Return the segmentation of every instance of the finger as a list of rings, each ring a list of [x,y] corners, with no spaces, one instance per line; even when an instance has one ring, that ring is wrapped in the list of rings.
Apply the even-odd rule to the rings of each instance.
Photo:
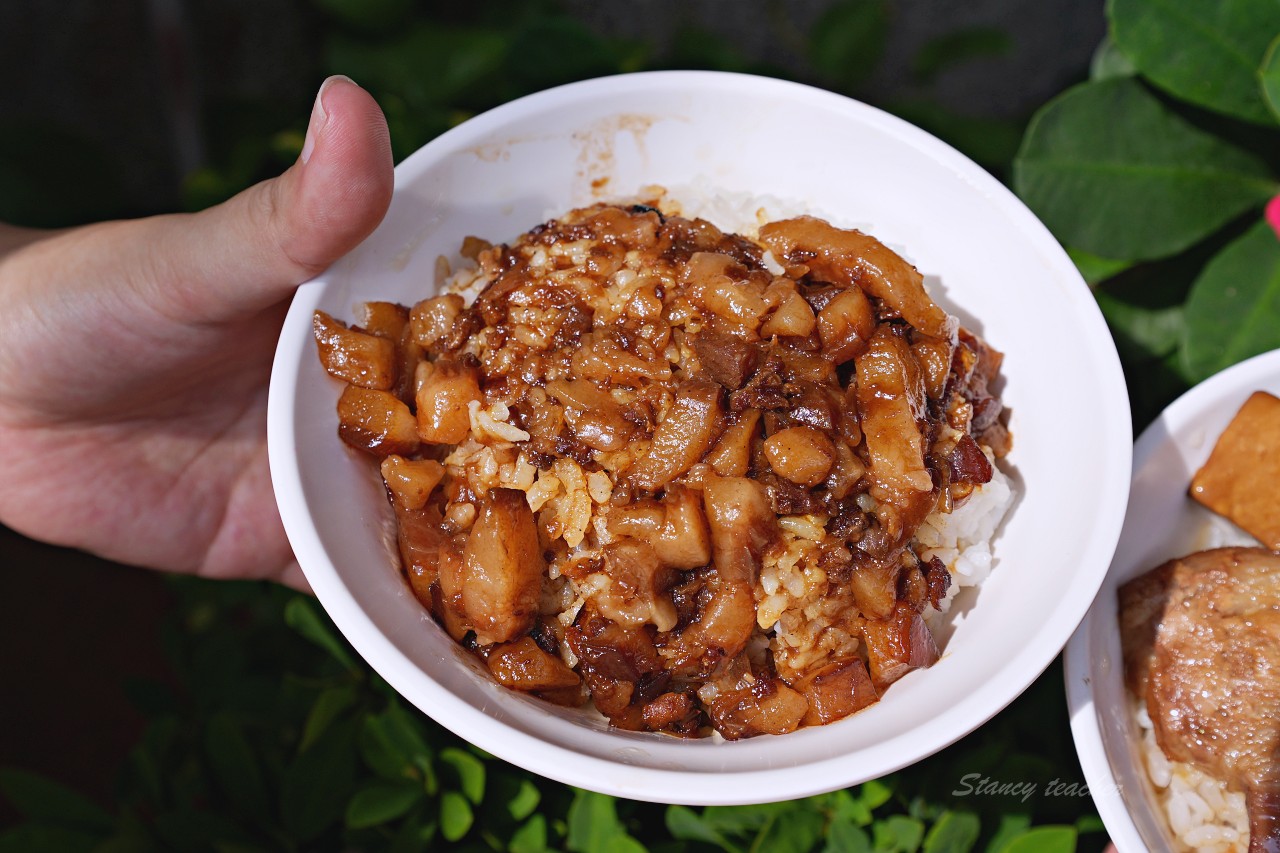
[[[170,220],[173,232],[161,249],[159,284],[169,299],[177,299],[185,316],[211,322],[231,319],[256,312],[287,297],[297,284],[311,278],[360,243],[380,223],[389,205],[393,186],[393,163],[386,121],[374,98],[346,77],[329,77],[321,87],[314,104],[303,152],[298,161],[279,177],[260,183],[222,204],[201,213]]]

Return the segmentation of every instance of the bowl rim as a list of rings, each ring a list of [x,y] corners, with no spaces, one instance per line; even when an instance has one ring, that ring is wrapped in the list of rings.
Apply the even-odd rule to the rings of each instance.
[[[1099,720],[1099,710],[1094,701],[1095,666],[1103,657],[1102,651],[1094,652],[1090,637],[1094,624],[1105,617],[1106,611],[1100,611],[1103,595],[1115,595],[1120,573],[1125,567],[1115,563],[1109,568],[1093,604],[1068,642],[1064,654],[1064,677],[1072,735],[1084,775],[1105,826],[1120,853],[1144,853],[1148,848],[1134,820],[1127,799],[1120,789]],[[1174,436],[1205,411],[1224,404],[1224,398],[1267,380],[1274,382],[1280,377],[1280,348],[1259,354],[1222,370],[1192,387],[1167,406],[1144,430],[1134,446],[1132,480],[1158,451],[1175,440]],[[1143,790],[1144,803],[1164,826],[1164,820]],[[1132,534],[1126,528],[1121,535],[1121,540]]]
[[[1110,344],[1107,372],[1098,378],[1096,405],[1111,414],[1098,436],[1119,463],[1105,472],[1082,564],[1093,568],[1079,579],[1090,592],[1067,597],[1046,617],[1034,639],[1013,650],[997,672],[998,692],[978,691],[957,698],[938,713],[948,724],[901,734],[857,753],[865,760],[857,765],[842,754],[799,766],[733,771],[670,769],[632,766],[569,750],[487,716],[458,699],[404,655],[363,610],[329,560],[306,506],[293,429],[294,380],[303,357],[313,357],[302,342],[320,289],[326,282],[327,270],[297,290],[274,360],[268,408],[269,454],[272,478],[287,536],[315,594],[347,640],[390,685],[437,721],[469,742],[512,763],[553,780],[617,796],[657,802],[714,805],[762,803],[823,793],[887,774],[932,755],[980,727],[1012,702],[1052,663],[1088,608],[1118,542],[1128,493],[1132,439],[1128,394],[1112,340],[1081,276],[1050,232],[1009,189],[958,151],[910,123],[851,98],[798,83],[746,74],[705,71],[657,71],[626,74],[572,83],[529,95],[482,113],[434,139],[396,167],[396,188],[411,181],[439,156],[514,120],[562,103],[605,92],[615,95],[658,87],[680,92],[695,89],[771,95],[846,114],[949,168],[1005,215],[1018,233],[1044,260],[1051,276],[1080,287],[1070,298],[1079,301],[1092,338]],[[410,676],[417,680],[412,691],[404,689]]]

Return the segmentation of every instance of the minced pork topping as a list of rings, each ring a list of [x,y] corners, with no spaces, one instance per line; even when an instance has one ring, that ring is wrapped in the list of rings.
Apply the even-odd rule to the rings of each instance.
[[[472,279],[484,287],[470,305],[456,292],[429,298],[413,306],[370,302],[358,327],[317,312],[314,331],[325,369],[347,383],[337,406],[342,440],[380,459],[408,584],[449,635],[479,656],[499,683],[564,706],[593,705],[619,728],[733,739],[832,722],[871,704],[902,674],[936,661],[938,650],[923,615],[944,603],[952,575],[937,557],[924,559],[912,537],[928,515],[949,512],[989,480],[1010,442],[992,386],[1002,357],[932,302],[915,267],[870,236],[805,216],[766,224],[755,239],[724,233],[706,221],[666,214],[648,205],[596,205],[539,225],[508,246],[468,238],[461,253],[477,263]]]

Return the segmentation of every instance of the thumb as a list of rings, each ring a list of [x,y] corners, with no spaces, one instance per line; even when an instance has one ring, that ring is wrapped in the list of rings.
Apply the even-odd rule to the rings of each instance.
[[[389,205],[393,187],[393,163],[386,120],[374,99],[347,77],[333,76],[324,81],[316,97],[301,157],[281,176],[255,185],[217,207],[179,219],[164,254],[167,286],[191,317],[215,322],[252,314],[286,298],[295,286],[319,273],[367,237],[381,221]]]

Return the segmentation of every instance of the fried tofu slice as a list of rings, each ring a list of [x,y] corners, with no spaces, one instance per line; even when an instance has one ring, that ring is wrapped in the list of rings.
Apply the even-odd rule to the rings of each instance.
[[[1208,460],[1192,479],[1190,495],[1206,507],[1230,520],[1273,550],[1280,550],[1280,466],[1280,398],[1258,390],[1251,395],[1219,438]]]

